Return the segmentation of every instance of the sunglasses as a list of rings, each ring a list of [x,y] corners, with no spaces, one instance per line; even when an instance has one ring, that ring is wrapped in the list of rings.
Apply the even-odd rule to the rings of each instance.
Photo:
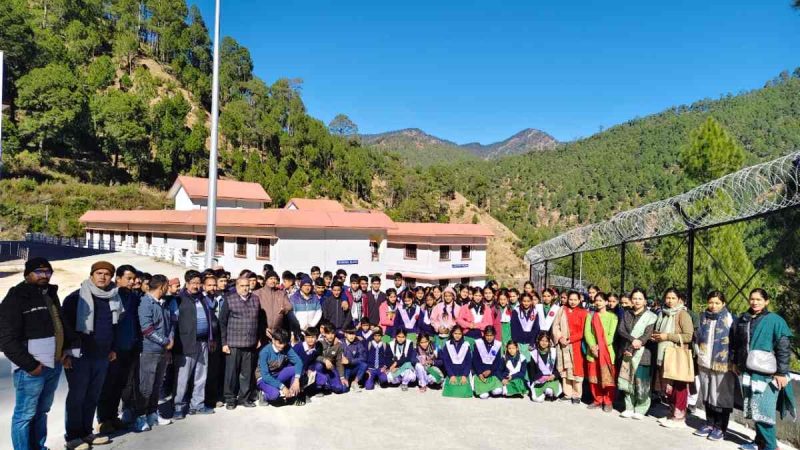
[[[49,269],[37,269],[32,271],[38,276],[51,276],[53,273],[53,271]]]

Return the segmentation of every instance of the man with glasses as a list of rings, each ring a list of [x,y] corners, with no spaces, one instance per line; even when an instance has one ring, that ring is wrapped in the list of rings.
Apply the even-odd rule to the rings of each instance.
[[[47,436],[47,416],[53,402],[62,368],[71,366],[71,361],[65,350],[75,341],[76,336],[72,327],[64,323],[56,286],[49,283],[54,270],[45,258],[32,258],[25,264],[24,281],[10,289],[0,306],[0,349],[11,361],[13,372],[13,382],[16,393],[16,403],[13,411],[11,429],[12,445],[15,450],[27,450],[31,448],[44,448]]]

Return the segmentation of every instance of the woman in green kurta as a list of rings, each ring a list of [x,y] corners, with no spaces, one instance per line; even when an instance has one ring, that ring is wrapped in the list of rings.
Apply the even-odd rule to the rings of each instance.
[[[584,327],[584,339],[590,351],[586,354],[587,368],[587,376],[593,397],[593,403],[589,405],[590,409],[602,408],[606,412],[613,412],[612,404],[615,394],[616,379],[615,356],[613,346],[613,339],[616,332],[618,321],[617,315],[606,310],[608,302],[606,294],[599,292],[595,296],[594,301],[595,311],[588,316]]]
[[[749,296],[750,309],[737,319],[734,326],[734,358],[736,369],[742,376],[743,400],[743,412],[746,418],[751,419],[755,422],[756,437],[753,443],[743,444],[740,448],[748,450],[766,449],[771,450],[777,449],[777,442],[775,426],[779,415],[782,420],[787,414],[796,417],[793,392],[788,375],[792,332],[782,317],[768,311],[769,295],[762,289],[754,289]]]

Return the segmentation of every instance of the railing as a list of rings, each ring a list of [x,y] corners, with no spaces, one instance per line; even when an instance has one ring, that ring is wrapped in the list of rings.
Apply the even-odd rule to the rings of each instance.
[[[144,242],[133,243],[127,240],[120,242],[114,240],[56,237],[41,233],[26,233],[25,241],[30,242],[106,251],[129,252],[139,255],[151,257],[155,259],[164,261],[188,268],[201,269],[204,264],[204,253],[195,253],[188,250],[167,245],[151,244]]]
[[[16,260],[20,260],[27,261],[29,256],[29,248],[23,244],[16,242],[9,242],[5,243],[0,243],[0,261]]]

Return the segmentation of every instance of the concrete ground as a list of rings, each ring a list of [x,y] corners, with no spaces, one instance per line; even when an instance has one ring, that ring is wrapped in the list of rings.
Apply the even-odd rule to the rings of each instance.
[[[139,434],[131,433],[115,436],[108,449],[133,450],[144,449],[153,450],[214,449],[311,448],[330,449],[419,448],[506,449],[512,448],[603,449],[734,449],[745,439],[752,438],[752,432],[737,424],[730,424],[736,436],[724,442],[712,442],[692,435],[693,428],[672,430],[660,427],[652,416],[641,422],[618,418],[618,413],[605,413],[563,403],[536,404],[522,399],[492,399],[488,400],[443,398],[438,390],[421,394],[414,388],[405,393],[397,389],[379,390],[315,398],[305,407],[262,407],[247,409],[240,407],[233,411],[218,408],[216,414],[208,416],[190,416],[184,421]],[[79,286],[94,261],[105,259],[117,265],[127,263],[150,273],[163,273],[169,277],[180,276],[185,269],[132,254],[113,253],[55,261],[53,283],[60,285],[61,298]],[[8,360],[0,356],[0,431],[0,449],[11,449],[9,426],[14,404],[14,393]],[[52,449],[63,449],[64,407],[67,381],[62,378],[48,422],[50,432],[47,444]],[[15,273],[13,268],[0,269],[0,297],[21,280],[21,273]],[[700,426],[700,419],[694,418],[688,423],[695,427]]]

